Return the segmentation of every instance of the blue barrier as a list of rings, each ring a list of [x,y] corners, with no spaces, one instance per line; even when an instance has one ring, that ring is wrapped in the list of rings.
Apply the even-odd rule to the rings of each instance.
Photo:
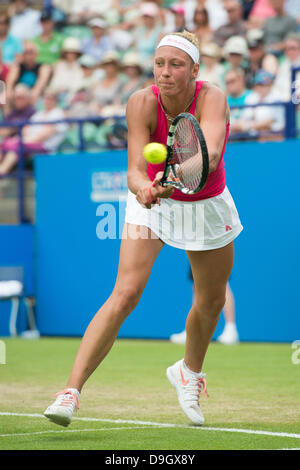
[[[34,296],[35,292],[35,274],[34,270],[35,260],[35,227],[31,225],[18,225],[6,226],[0,225],[0,243],[1,247],[0,254],[0,266],[19,266],[23,268],[24,276],[24,289],[27,297]],[[9,327],[8,329],[11,305],[10,301],[0,301],[0,336],[5,336],[9,334]],[[21,309],[18,321],[18,331],[25,330],[27,326],[25,312]]]
[[[43,335],[81,336],[92,317],[112,291],[116,277],[120,243],[118,239],[101,239],[97,237],[97,229],[108,212],[108,202],[113,207],[112,214],[118,221],[117,236],[121,229],[124,218],[124,194],[127,189],[121,174],[126,175],[127,155],[122,151],[113,151],[100,154],[84,154],[45,156],[37,157],[35,172],[37,183],[37,214],[36,235],[37,245],[36,294],[38,327]],[[300,322],[298,312],[298,267],[300,255],[297,249],[300,230],[300,221],[297,216],[299,203],[296,190],[300,173],[299,142],[292,140],[279,143],[267,143],[229,144],[226,155],[227,182],[236,202],[245,229],[236,241],[236,260],[232,276],[231,283],[236,299],[237,323],[242,341],[294,341],[299,335]],[[188,265],[185,252],[165,246],[160,254],[139,305],[121,328],[119,337],[168,338],[170,334],[183,329],[186,315],[192,302],[192,287],[187,275]],[[220,334],[223,323],[222,318],[214,335]]]

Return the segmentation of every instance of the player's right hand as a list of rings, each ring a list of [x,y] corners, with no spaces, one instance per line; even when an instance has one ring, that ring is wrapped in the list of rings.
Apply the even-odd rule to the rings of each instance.
[[[161,180],[164,172],[159,172],[156,176],[152,183],[151,182],[137,192],[136,197],[137,201],[145,208],[150,209],[155,204],[160,205],[160,198],[168,198],[172,195],[174,191],[174,187],[164,187],[159,184]]]

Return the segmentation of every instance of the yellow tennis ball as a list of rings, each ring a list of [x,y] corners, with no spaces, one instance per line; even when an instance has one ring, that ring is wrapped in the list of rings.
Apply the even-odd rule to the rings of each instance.
[[[144,158],[150,163],[157,164],[161,163],[166,160],[167,154],[167,150],[165,145],[158,143],[149,143],[144,147],[143,154]]]

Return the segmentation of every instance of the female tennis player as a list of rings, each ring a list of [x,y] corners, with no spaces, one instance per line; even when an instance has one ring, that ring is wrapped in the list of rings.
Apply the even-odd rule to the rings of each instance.
[[[180,405],[187,416],[195,425],[202,425],[204,421],[199,402],[200,393],[206,394],[206,382],[202,367],[206,353],[225,301],[226,285],[233,267],[234,255],[233,241],[243,229],[232,198],[226,186],[224,168],[224,153],[229,131],[229,110],[224,92],[210,84],[197,80],[199,68],[199,45],[195,36],[187,32],[165,35],[158,45],[155,53],[154,74],[156,85],[136,92],[129,100],[127,106],[128,140],[128,184],[129,190],[124,230],[121,244],[118,274],[113,292],[91,321],[84,335],[65,389],[58,393],[56,401],[45,410],[45,416],[55,423],[67,426],[71,421],[74,410],[78,408],[81,388],[110,350],[124,321],[137,305],[150,275],[154,262],[165,243],[186,251],[192,269],[195,286],[194,302],[186,321],[187,335],[184,358],[167,369],[167,376],[172,386],[176,389]],[[148,164],[142,155],[144,146],[151,141],[166,144],[169,126],[174,118],[182,112],[188,112],[196,117],[205,136],[209,157],[210,172],[205,186],[200,192],[190,195],[173,188],[160,185],[164,164],[156,165]],[[181,238],[174,235],[181,221],[177,220],[178,210],[170,210],[174,204],[189,213],[200,230],[201,237],[193,237],[186,227]],[[170,223],[172,230],[162,231],[156,214]]]

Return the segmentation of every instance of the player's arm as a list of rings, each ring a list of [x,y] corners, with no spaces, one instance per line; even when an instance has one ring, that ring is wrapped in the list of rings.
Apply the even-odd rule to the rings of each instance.
[[[149,202],[151,198],[154,200],[161,197],[170,197],[173,192],[173,188],[164,188],[157,183],[154,188],[147,174],[147,162],[143,156],[143,150],[145,145],[150,142],[151,124],[153,117],[153,103],[147,94],[147,90],[141,90],[132,95],[128,102],[126,110],[126,115],[128,130],[128,186],[131,192],[135,193],[138,202],[148,208],[152,208]]]
[[[209,171],[210,173],[216,170],[223,150],[226,133],[226,126],[229,116],[228,106],[226,96],[222,90],[214,86],[210,86],[203,97],[203,104],[201,109],[200,124],[205,137],[209,156]]]
[[[129,99],[126,110],[126,116],[128,131],[128,186],[131,192],[135,194],[145,185],[149,185],[150,181],[147,172],[147,161],[143,158],[142,154],[144,146],[149,143],[151,123],[148,108],[150,107],[144,90],[134,94]]]

